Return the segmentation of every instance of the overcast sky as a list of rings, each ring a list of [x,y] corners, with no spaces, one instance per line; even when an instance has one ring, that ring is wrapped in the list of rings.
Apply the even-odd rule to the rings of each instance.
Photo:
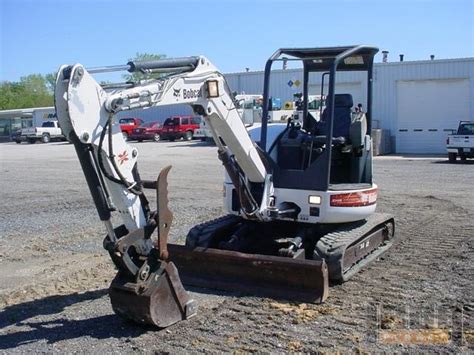
[[[195,0],[168,1],[82,0],[0,0],[0,80],[14,81],[28,74],[53,72],[62,64],[79,62],[87,66],[123,64],[137,52],[165,54],[169,57],[205,54],[222,72],[244,71],[247,66],[252,70],[261,70],[267,58],[279,47],[315,47],[366,43],[390,51],[389,60],[397,60],[400,53],[405,54],[405,60],[429,59],[430,53],[439,58],[474,57],[474,0],[423,1],[419,0],[397,1],[344,1],[334,0],[314,1],[268,0],[239,1],[225,0],[217,1]],[[382,61],[379,53],[376,61]]]

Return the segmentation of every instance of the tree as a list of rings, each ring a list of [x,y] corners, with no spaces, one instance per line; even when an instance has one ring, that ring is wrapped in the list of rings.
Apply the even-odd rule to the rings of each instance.
[[[50,73],[45,75],[37,74],[32,74],[21,78],[16,82],[12,82],[6,81],[0,82],[0,110],[29,108],[31,107],[54,106],[54,93],[56,77],[56,73]],[[158,78],[163,74],[157,73],[149,73],[145,74],[138,72],[124,75],[125,80],[134,82],[145,79]],[[129,61],[146,61],[157,60],[165,58],[167,56],[160,54],[136,53],[134,58],[129,59]]]
[[[0,109],[4,110],[7,109],[17,109],[33,107],[52,106],[54,103],[52,92],[48,87],[46,78],[40,74],[33,74],[20,78],[20,82],[9,82],[7,81],[0,83]]]
[[[29,76],[23,77],[20,78],[20,82],[23,86],[24,84],[25,91],[30,93],[34,95],[41,95],[48,94],[47,83],[46,79],[40,74],[30,74]]]
[[[51,94],[55,94],[54,93],[56,82],[57,72],[53,72],[55,73],[50,73],[45,75],[46,85],[48,90]]]
[[[158,78],[163,75],[159,73],[150,73],[144,74],[140,72],[134,72],[136,73],[124,74],[123,77],[126,81],[138,82],[137,81],[145,79],[154,79]],[[160,54],[138,53],[138,51],[134,57],[129,59],[129,61],[137,62],[142,61],[149,61],[163,59],[167,56],[166,55]]]

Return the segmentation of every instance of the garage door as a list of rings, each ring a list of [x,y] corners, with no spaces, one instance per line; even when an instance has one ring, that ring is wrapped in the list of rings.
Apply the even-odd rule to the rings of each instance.
[[[361,86],[361,82],[354,82],[350,83],[336,83],[335,94],[345,94],[350,93],[353,97],[354,106],[361,102],[365,107],[366,105],[365,96],[362,92]],[[321,92],[321,85],[309,85],[309,93],[312,95],[319,95]],[[328,91],[328,87],[329,86],[325,85],[324,90],[324,94],[327,95]]]
[[[456,129],[460,120],[469,120],[469,81],[465,79],[457,79],[453,80],[434,80],[412,81],[397,81],[397,118],[398,126],[396,136],[396,153],[446,153],[445,144],[446,138],[452,129]]]

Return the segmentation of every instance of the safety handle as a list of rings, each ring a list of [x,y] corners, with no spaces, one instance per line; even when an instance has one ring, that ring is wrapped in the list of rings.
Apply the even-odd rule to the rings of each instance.
[[[129,66],[128,70],[130,73],[139,71],[140,72],[149,70],[164,69],[170,69],[186,67],[193,69],[198,65],[199,60],[199,56],[191,56],[193,57],[172,58],[159,60],[147,61],[139,61],[137,62],[131,61],[126,64]]]

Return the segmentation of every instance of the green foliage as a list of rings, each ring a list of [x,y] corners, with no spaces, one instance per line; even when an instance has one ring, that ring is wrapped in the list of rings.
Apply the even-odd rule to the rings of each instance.
[[[48,91],[52,94],[54,94],[55,87],[57,74],[56,72],[54,73],[50,73],[45,75],[46,84]]]
[[[45,75],[37,74],[32,74],[21,78],[16,82],[5,81],[0,83],[0,110],[13,109],[17,109],[35,107],[54,106],[54,93],[56,77],[56,73],[50,73]],[[131,73],[123,76],[126,81],[137,81],[145,79],[159,78],[162,75],[158,73],[147,74],[139,73]],[[134,57],[129,59],[129,61],[146,61],[157,60],[165,58],[167,56],[160,54],[137,53]],[[109,83],[107,80],[102,83]]]
[[[125,74],[124,73],[123,78],[128,81],[136,82],[140,80],[147,79],[154,79],[158,78],[163,74],[157,73],[145,74],[138,72],[135,73]],[[162,54],[137,53],[133,58],[129,58],[128,62],[129,61],[137,62],[142,61],[149,61],[163,59],[167,56]]]
[[[0,110],[11,109],[17,109],[35,107],[52,106],[54,103],[53,95],[54,87],[50,85],[50,78],[55,74],[50,74],[43,76],[40,74],[33,74],[20,78],[19,82],[0,82]]]

